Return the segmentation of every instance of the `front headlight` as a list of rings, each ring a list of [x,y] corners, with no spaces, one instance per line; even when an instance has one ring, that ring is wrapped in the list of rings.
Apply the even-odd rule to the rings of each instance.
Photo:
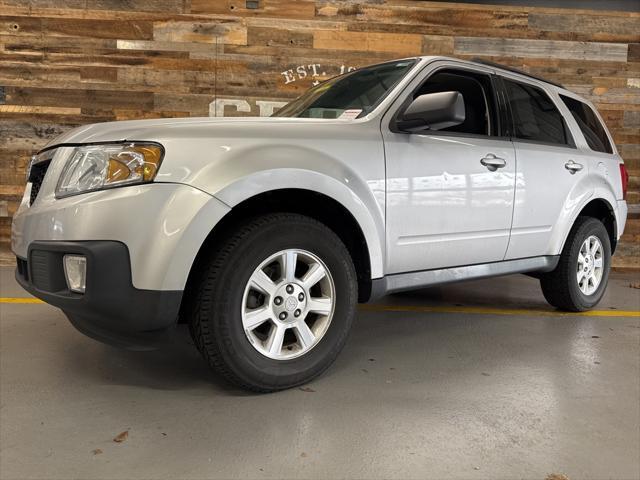
[[[118,186],[151,182],[155,177],[160,166],[164,151],[160,144],[133,142],[132,143],[89,145],[75,147],[66,164],[59,179],[56,189],[57,198]]]

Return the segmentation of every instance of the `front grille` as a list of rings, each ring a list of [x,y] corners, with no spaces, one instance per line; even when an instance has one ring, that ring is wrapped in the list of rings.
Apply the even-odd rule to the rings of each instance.
[[[50,163],[50,159],[46,161],[42,162],[32,165],[29,176],[29,180],[32,184],[30,198],[30,205],[32,205],[36,198],[39,192],[43,182]]]
[[[39,288],[46,291],[53,291],[49,276],[49,257],[46,251],[34,250],[31,252],[29,265],[31,268],[32,276],[31,281]]]
[[[58,292],[66,289],[66,281],[64,273],[63,262],[64,251],[55,251],[32,249],[29,254],[28,266],[30,275],[30,283],[34,285],[37,289],[48,292]]]

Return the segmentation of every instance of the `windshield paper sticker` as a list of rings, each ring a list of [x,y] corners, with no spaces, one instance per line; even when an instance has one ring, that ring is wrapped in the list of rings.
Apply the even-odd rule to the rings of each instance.
[[[362,109],[347,109],[337,118],[342,119],[346,119],[351,120],[357,118],[358,116],[362,111]]]

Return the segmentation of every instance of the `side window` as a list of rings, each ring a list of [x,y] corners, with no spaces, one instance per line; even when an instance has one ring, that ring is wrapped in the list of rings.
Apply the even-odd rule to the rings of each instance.
[[[563,117],[547,94],[539,88],[526,84],[503,79],[504,84],[513,119],[515,137],[521,139],[556,144],[566,145],[569,141]]]
[[[429,77],[414,94],[414,99],[423,94],[456,91],[462,94],[465,105],[465,120],[462,124],[451,127],[440,129],[439,132],[453,132],[480,135],[498,135],[497,120],[497,115],[491,80],[489,75],[461,70],[448,69],[438,71]]]
[[[605,153],[613,153],[612,147],[610,143],[605,129],[591,108],[586,104],[570,97],[559,95],[573,116],[584,136],[588,145],[592,150]]]

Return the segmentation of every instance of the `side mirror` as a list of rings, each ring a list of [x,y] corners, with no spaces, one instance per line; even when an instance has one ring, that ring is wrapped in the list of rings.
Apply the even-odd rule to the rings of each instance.
[[[465,106],[463,97],[461,93],[456,91],[448,91],[421,95],[414,99],[411,103],[396,121],[396,125],[401,131],[414,132],[427,129],[432,130],[438,130],[462,124],[465,120]]]

